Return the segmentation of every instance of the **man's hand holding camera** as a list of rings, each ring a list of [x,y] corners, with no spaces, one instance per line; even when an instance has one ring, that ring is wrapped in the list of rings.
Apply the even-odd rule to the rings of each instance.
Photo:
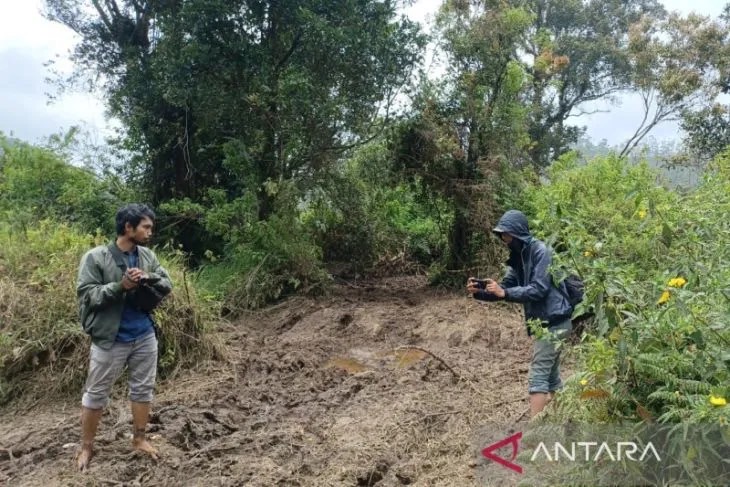
[[[495,296],[500,299],[505,297],[504,289],[495,281],[491,279],[477,279],[473,277],[469,277],[467,284],[467,291],[472,295],[480,291],[484,291]]]
[[[127,291],[137,288],[141,282],[147,278],[147,274],[139,268],[129,268],[125,273],[123,277],[121,282],[123,289]]]

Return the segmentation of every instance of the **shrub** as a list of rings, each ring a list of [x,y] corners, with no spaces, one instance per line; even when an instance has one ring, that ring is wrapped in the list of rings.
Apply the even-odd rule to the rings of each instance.
[[[355,179],[343,178],[331,192],[318,191],[301,217],[307,231],[313,235],[317,244],[322,247],[324,260],[328,262],[348,261],[358,273],[371,271],[379,263],[396,259],[428,266],[443,256],[447,247],[447,229],[450,222],[450,212],[438,200],[426,201],[409,185],[402,184],[391,187],[369,187],[365,184],[357,185]]]
[[[6,215],[2,219],[10,222],[21,229],[29,222],[49,217],[76,224],[80,227],[92,231],[100,229],[107,234],[113,234],[113,220],[109,218],[121,205],[121,201],[117,194],[119,192],[112,179],[102,180],[88,170],[69,165],[59,155],[48,149],[37,147],[21,142],[12,143],[0,135],[0,210]]]
[[[595,310],[594,325],[579,348],[579,370],[561,397],[555,413],[558,419],[597,422],[644,421],[699,423],[727,426],[730,422],[730,407],[724,405],[730,397],[730,356],[727,351],[730,344],[730,294],[726,285],[730,280],[730,249],[727,245],[729,230],[727,215],[730,211],[730,154],[726,154],[717,160],[699,187],[684,196],[666,189],[645,165],[630,165],[616,157],[597,158],[582,168],[566,157],[552,168],[549,183],[532,188],[527,197],[537,231],[564,251],[558,255],[558,265],[566,265],[585,277],[588,290],[585,305]],[[690,476],[711,466],[698,460],[681,467]],[[681,430],[671,440],[676,447],[682,444]]]
[[[271,190],[278,193],[275,211],[265,220],[259,220],[257,204],[251,194],[229,201],[223,192],[211,189],[204,205],[181,201],[165,204],[165,210],[172,212],[185,212],[192,208],[201,215],[201,223],[212,235],[216,235],[224,244],[224,254],[220,256],[211,251],[206,253],[208,260],[198,272],[198,280],[211,298],[221,300],[224,312],[235,315],[246,309],[257,308],[294,292],[319,292],[325,289],[330,281],[329,277],[322,267],[321,251],[302,224],[294,207],[299,199],[293,193],[293,188],[284,187]]]

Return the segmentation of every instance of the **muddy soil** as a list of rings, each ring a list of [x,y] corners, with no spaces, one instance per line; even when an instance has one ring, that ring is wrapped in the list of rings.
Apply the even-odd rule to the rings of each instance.
[[[479,303],[463,295],[429,288],[421,277],[402,277],[338,285],[330,296],[319,298],[293,298],[227,326],[219,332],[225,344],[227,361],[203,364],[159,386],[148,433],[163,456],[158,462],[131,451],[131,416],[121,386],[103,416],[92,466],[82,475],[72,468],[79,435],[78,401],[35,405],[31,411],[0,411],[0,484],[13,486],[90,485],[199,486],[456,486],[479,485],[479,429],[486,424],[515,424],[527,419],[526,385],[530,348],[519,310],[511,305]]]

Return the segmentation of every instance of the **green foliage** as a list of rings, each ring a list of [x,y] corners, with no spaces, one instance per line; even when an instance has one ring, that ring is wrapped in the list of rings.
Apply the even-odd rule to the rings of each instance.
[[[335,170],[323,171],[315,182],[297,181],[270,181],[264,186],[272,208],[267,219],[259,220],[260,208],[254,184],[250,184],[242,197],[232,198],[223,190],[211,189],[197,202],[187,199],[169,201],[159,207],[164,219],[185,223],[185,227],[198,229],[206,248],[201,253],[206,256],[200,275],[208,291],[224,302],[225,310],[235,314],[245,309],[256,308],[296,292],[318,292],[327,287],[331,277],[323,270],[324,263],[332,263],[336,269],[343,264],[350,273],[389,272],[397,269],[380,269],[380,264],[397,260],[405,264],[415,261],[427,266],[443,255],[447,247],[444,230],[450,223],[449,210],[439,199],[431,196],[418,184],[400,183],[390,167],[389,150],[383,142],[372,142],[354,151],[353,156]],[[233,171],[241,171],[241,182],[246,171],[246,160],[239,143],[232,143],[226,165]]]
[[[517,6],[495,1],[477,2],[445,1],[436,17],[436,27],[448,61],[446,74],[441,81],[443,88],[435,99],[442,104],[437,117],[427,117],[448,123],[446,134],[456,138],[463,137],[468,140],[458,141],[457,147],[465,151],[466,172],[458,177],[470,176],[480,158],[508,157],[514,164],[519,161],[530,141],[527,132],[527,111],[519,98],[527,81],[526,72],[513,56],[516,46],[520,44],[535,16],[521,5]],[[469,129],[468,138],[456,132],[456,125]]]
[[[448,228],[453,217],[447,206],[441,201],[434,197],[424,202],[409,186],[400,185],[388,191],[384,191],[374,195],[372,203],[376,221],[381,225],[377,234],[380,238],[377,247],[379,256],[391,254],[402,245],[407,256],[427,266],[446,255],[448,244],[446,237]]]
[[[80,259],[83,253],[94,245],[107,243],[101,234],[93,236],[80,233],[69,225],[52,220],[29,223],[21,230],[6,222],[0,221],[0,347],[0,403],[22,396],[37,397],[41,395],[78,393],[86,372],[89,341],[79,324],[75,284]],[[156,314],[156,321],[162,330],[160,374],[167,376],[181,366],[189,366],[214,354],[213,344],[205,334],[215,319],[215,305],[198,297],[194,284],[187,279],[178,258],[162,253],[161,260],[172,275],[176,289]]]
[[[321,251],[298,217],[297,204],[300,200],[299,194],[291,184],[270,184],[266,187],[275,204],[273,213],[265,220],[259,220],[257,202],[253,194],[230,200],[220,190],[210,190],[203,203],[195,203],[189,200],[175,200],[161,207],[171,217],[196,218],[211,240],[218,239],[222,242],[223,253],[219,254],[210,248],[204,253],[207,260],[199,271],[199,279],[209,296],[222,302],[224,312],[236,314],[246,309],[256,308],[295,292],[314,292],[323,290],[330,279],[322,267]]]
[[[367,270],[375,263],[400,258],[405,262],[415,261],[424,265],[429,265],[444,255],[447,249],[446,230],[450,226],[451,214],[443,201],[428,191],[420,180],[404,182],[393,172],[389,149],[384,142],[375,142],[359,148],[343,167],[339,174],[331,175],[303,214],[302,219],[310,227],[323,247],[325,260],[354,262],[358,270]]]
[[[504,187],[506,195],[511,189],[501,185],[502,169],[506,168],[497,157],[481,159],[477,141],[466,154],[453,126],[457,123],[443,106],[438,105],[434,100],[424,100],[423,110],[414,117],[399,124],[391,134],[389,144],[394,171],[415,190],[419,203],[425,206],[436,220],[440,231],[447,236],[446,253],[441,264],[444,269],[452,272],[459,284],[463,283],[463,275],[472,262],[474,240],[482,227],[496,221],[496,202]]]
[[[300,219],[306,232],[313,236],[315,242],[322,250],[323,259],[328,262],[349,262],[359,272],[371,266],[375,259],[374,241],[376,237],[373,227],[373,221],[369,217],[367,210],[367,188],[356,180],[345,175],[335,173],[327,176],[321,185],[309,192],[305,209],[301,212]]]
[[[730,341],[730,302],[727,236],[730,229],[726,215],[730,208],[730,156],[718,157],[703,183],[694,191],[682,197],[657,184],[657,176],[644,165],[633,166],[616,157],[598,158],[579,168],[569,156],[551,168],[549,184],[533,187],[528,196],[535,227],[561,251],[557,262],[579,272],[586,279],[588,292],[583,308],[591,307],[597,316],[579,348],[579,371],[562,396],[555,414],[562,419],[609,422],[622,420],[730,424],[730,407],[722,405],[730,396],[730,356],[727,352]],[[704,467],[700,464],[683,467],[698,473]],[[681,436],[671,440],[681,443]]]
[[[564,156],[547,171],[551,184],[530,193],[529,202],[532,208],[533,224],[539,231],[539,236],[551,241],[559,250],[568,244],[571,254],[564,257],[571,264],[590,265],[599,279],[616,269],[607,269],[602,258],[607,256],[612,264],[620,261],[623,267],[644,271],[656,268],[665,248],[663,233],[666,221],[660,217],[676,205],[677,196],[660,185],[656,175],[644,164],[630,165],[613,155],[595,159],[586,166],[579,166],[576,155],[571,153]]]
[[[222,299],[225,310],[235,315],[246,309],[257,308],[294,292],[308,292],[323,291],[329,280],[328,276],[321,266],[321,251],[304,231],[302,225],[293,217],[283,217],[273,214],[268,220],[255,222],[249,226],[234,240],[230,242],[225,257],[218,262],[204,267],[201,271],[201,280],[209,290]]]
[[[703,162],[711,160],[725,150],[730,147],[730,105],[715,104],[711,107],[695,111],[689,111],[684,114],[682,122],[682,129],[686,133],[685,142],[690,153]]]
[[[121,204],[113,179],[100,179],[90,171],[72,166],[51,150],[19,142],[12,143],[0,135],[0,211],[6,215],[0,220],[11,221],[17,228],[24,229],[30,222],[49,217],[76,224],[80,227],[93,231],[98,228],[107,235],[114,235],[114,229],[112,216]]]
[[[268,181],[289,180],[304,174],[313,175],[335,163],[339,154],[382,126],[381,114],[389,112],[400,89],[407,84],[425,41],[417,24],[397,15],[399,0],[327,0],[243,1],[197,0],[182,2],[141,2],[126,0],[111,2],[89,2],[85,0],[45,0],[48,17],[74,30],[81,38],[72,55],[77,68],[73,79],[61,79],[62,88],[86,80],[105,91],[110,112],[122,121],[126,130],[122,145],[139,155],[130,169],[156,204],[174,198],[201,198],[209,188],[223,187],[238,198],[246,179],[253,179],[262,219],[272,210],[264,186]],[[245,157],[237,161],[251,170],[240,172],[224,163],[231,140]]]

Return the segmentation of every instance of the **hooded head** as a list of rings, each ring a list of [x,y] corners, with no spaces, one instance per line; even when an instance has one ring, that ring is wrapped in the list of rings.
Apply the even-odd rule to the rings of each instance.
[[[522,245],[530,243],[532,239],[530,232],[527,218],[523,213],[517,210],[508,210],[499,220],[493,231],[500,238],[504,233],[511,235],[513,239],[512,243],[508,244],[511,249],[515,250],[522,247]]]

